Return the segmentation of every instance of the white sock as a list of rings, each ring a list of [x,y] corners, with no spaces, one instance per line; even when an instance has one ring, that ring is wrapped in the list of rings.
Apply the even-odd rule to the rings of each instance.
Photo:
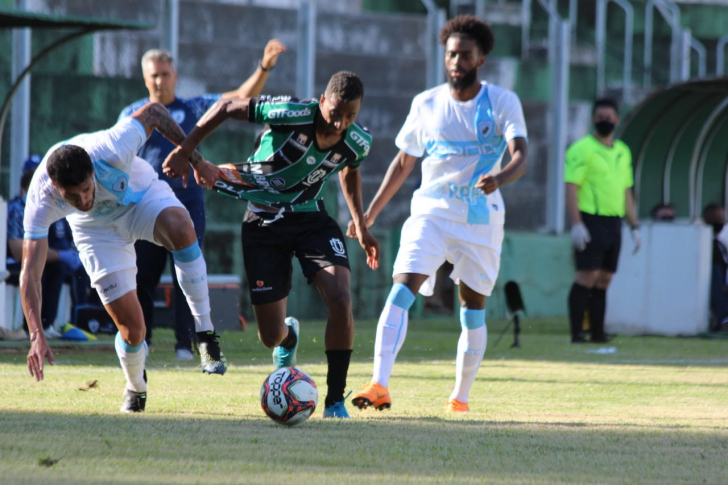
[[[127,389],[137,392],[146,392],[147,385],[144,379],[144,373],[146,356],[148,351],[146,342],[144,341],[140,344],[136,346],[131,346],[123,340],[120,333],[116,333],[115,346],[118,357],[127,380]]]
[[[487,329],[485,325],[485,310],[471,310],[463,308],[461,312],[461,322],[462,330],[458,343],[456,359],[456,380],[454,389],[450,398],[467,404],[470,390],[473,384],[485,351],[487,340]]]
[[[396,357],[403,344],[406,336],[408,320],[408,310],[416,298],[404,284],[394,284],[378,322],[374,354],[373,381],[387,388]]]
[[[195,332],[214,331],[210,313],[210,306],[206,264],[198,243],[194,244],[184,249],[171,251],[173,255],[177,279],[189,305],[195,324]]]

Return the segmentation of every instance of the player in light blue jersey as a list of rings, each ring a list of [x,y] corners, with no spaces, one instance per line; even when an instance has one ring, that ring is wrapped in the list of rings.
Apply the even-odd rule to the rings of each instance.
[[[521,105],[516,93],[479,80],[478,72],[493,47],[494,37],[488,25],[473,16],[460,16],[449,20],[440,33],[440,42],[446,46],[445,62],[448,83],[423,92],[414,98],[410,113],[395,141],[399,150],[365,215],[367,225],[371,226],[411,172],[417,159],[426,155],[422,163],[422,184],[413,196],[410,216],[403,226],[399,252],[394,267],[394,284],[379,320],[375,345],[373,378],[351,402],[359,408],[387,409],[392,405],[388,387],[395,359],[405,339],[409,309],[418,291],[426,295],[432,295],[436,271],[446,260],[454,265],[451,277],[459,286],[461,335],[457,347],[455,387],[446,404],[447,411],[461,412],[469,410],[468,397],[486,347],[485,302],[495,283],[498,274],[505,216],[504,204],[498,188],[521,177],[526,171],[527,133]],[[501,161],[507,148],[512,160],[501,169]],[[356,236],[355,227],[350,224],[348,236]]]
[[[53,354],[47,342],[40,319],[41,297],[41,278],[48,252],[48,229],[54,221],[67,217],[81,261],[107,311],[117,325],[116,349],[127,383],[121,411],[138,412],[145,410],[147,388],[145,366],[146,353],[144,317],[136,292],[136,258],[133,243],[140,238],[165,247],[173,253],[177,275],[193,315],[198,332],[210,336],[200,346],[203,372],[224,374],[226,367],[211,320],[206,267],[189,214],[167,184],[158,180],[154,168],[135,155],[155,128],[175,144],[181,142],[186,135],[161,103],[149,103],[108,130],[76,136],[51,148],[35,172],[28,191],[23,224],[24,232],[20,286],[23,307],[30,333],[31,347],[27,357],[30,374],[38,380],[43,379],[45,358],[53,365]],[[218,169],[195,152],[189,157],[199,184],[212,188]]]

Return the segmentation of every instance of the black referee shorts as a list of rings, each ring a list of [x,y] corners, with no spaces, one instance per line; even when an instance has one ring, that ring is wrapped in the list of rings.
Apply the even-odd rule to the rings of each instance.
[[[621,232],[622,228],[621,217],[593,215],[581,212],[582,220],[590,234],[591,240],[583,251],[575,251],[576,266],[578,270],[596,270],[600,269],[612,273],[616,273],[621,245]]]
[[[247,210],[242,225],[242,242],[244,266],[250,289],[251,302],[255,305],[275,302],[287,297],[290,292],[292,284],[292,256],[297,256],[303,273],[311,283],[312,276],[323,268],[334,265],[350,268],[344,235],[338,225],[325,211],[313,212],[284,212],[283,217],[273,221],[276,213],[254,212]]]

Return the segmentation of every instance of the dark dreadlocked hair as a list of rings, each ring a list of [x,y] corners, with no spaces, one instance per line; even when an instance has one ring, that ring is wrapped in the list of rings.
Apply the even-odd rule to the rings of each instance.
[[[325,92],[327,96],[333,95],[337,95],[341,101],[346,102],[352,101],[358,99],[363,98],[364,92],[363,84],[360,78],[352,72],[348,71],[341,71],[334,74],[331,78],[326,88]]]
[[[492,51],[495,42],[494,35],[489,25],[476,17],[471,15],[460,15],[449,20],[440,31],[439,38],[440,44],[445,45],[451,36],[458,36],[468,38],[474,40],[477,44],[479,49],[483,55],[487,55]]]

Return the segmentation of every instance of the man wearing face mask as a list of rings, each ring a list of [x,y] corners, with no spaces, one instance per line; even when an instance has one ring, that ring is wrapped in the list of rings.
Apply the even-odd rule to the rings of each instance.
[[[711,275],[710,306],[712,315],[711,330],[716,331],[728,331],[728,228],[725,223],[725,211],[723,207],[715,203],[711,203],[704,207],[702,217],[705,223],[713,226],[713,241]]]
[[[615,101],[603,98],[595,101],[592,114],[593,132],[577,141],[567,150],[565,176],[567,209],[572,226],[571,234],[576,256],[576,276],[570,292],[568,302],[572,343],[583,343],[587,341],[583,332],[584,313],[589,310],[591,337],[591,342],[603,343],[608,341],[604,328],[604,318],[606,306],[606,291],[617,268],[621,242],[621,218],[626,217],[631,228],[635,254],[639,249],[641,241],[631,188],[633,184],[631,153],[626,144],[614,138],[614,130],[619,121],[618,107]]]

